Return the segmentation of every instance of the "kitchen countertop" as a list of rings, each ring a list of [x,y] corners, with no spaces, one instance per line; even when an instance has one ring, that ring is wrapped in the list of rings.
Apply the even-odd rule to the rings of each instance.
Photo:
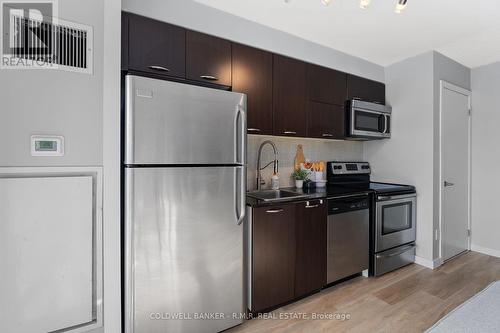
[[[294,187],[286,188],[282,188],[280,189],[294,192],[307,196],[296,198],[289,198],[277,201],[265,201],[247,196],[246,201],[247,206],[256,207],[272,206],[287,203],[299,202],[311,200],[323,199],[327,199],[345,196],[348,195],[355,195],[360,194],[373,193],[374,191],[370,189],[356,187],[334,186],[329,186],[322,188],[302,189],[298,189]]]

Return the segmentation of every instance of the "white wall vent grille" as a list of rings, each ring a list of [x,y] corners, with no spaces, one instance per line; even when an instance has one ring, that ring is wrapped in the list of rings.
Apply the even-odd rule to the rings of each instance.
[[[10,30],[9,34],[11,49],[9,67],[18,68],[36,68],[57,69],[92,74],[93,64],[93,31],[92,27],[76,23],[53,18],[49,20],[44,19],[42,20],[11,15]]]

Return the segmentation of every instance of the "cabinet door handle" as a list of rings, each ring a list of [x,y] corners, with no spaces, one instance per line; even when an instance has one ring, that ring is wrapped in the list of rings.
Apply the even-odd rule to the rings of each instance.
[[[281,209],[269,209],[271,210],[267,210],[266,213],[274,214],[283,212],[285,210]]]
[[[298,133],[294,131],[284,131],[284,134],[295,135]]]
[[[152,66],[147,67],[153,70],[155,70],[165,72],[170,72],[170,69],[167,68],[162,66],[154,65],[150,65]]]
[[[201,75],[200,78],[207,80],[213,81],[217,81],[218,79],[217,77],[209,75]]]
[[[320,206],[318,205],[306,205],[305,208],[317,208]]]
[[[329,133],[325,133],[321,135],[324,137],[333,137],[334,135]]]
[[[247,131],[256,132],[261,132],[261,130],[257,128],[248,128]]]

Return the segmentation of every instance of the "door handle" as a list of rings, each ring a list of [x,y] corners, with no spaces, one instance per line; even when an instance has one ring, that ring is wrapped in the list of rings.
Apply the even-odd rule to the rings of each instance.
[[[162,66],[155,65],[151,65],[150,67],[149,65],[149,69],[160,71],[166,72],[170,72],[170,69],[167,68]]]
[[[235,184],[235,188],[234,188],[236,199],[235,205],[237,221],[237,225],[241,225],[243,223],[246,213],[246,202],[244,198],[246,198],[246,186],[243,185],[246,183],[246,176],[245,167],[243,166],[237,168],[236,174],[240,171],[239,186],[239,191],[237,187],[238,183],[238,178],[236,175]]]
[[[444,187],[450,187],[455,185],[455,184],[450,182],[444,181]]]
[[[307,200],[306,204],[305,208],[309,209],[310,208],[317,208],[321,205],[323,204],[323,200],[319,200],[319,201],[317,204],[311,205],[312,204],[308,201]]]
[[[322,134],[322,137],[333,137],[334,135],[329,133],[326,133]]]
[[[388,121],[388,116],[386,115],[384,115],[384,129],[383,134],[386,134],[387,133]]]
[[[257,128],[248,128],[247,131],[250,132],[258,132],[256,133],[261,132],[261,130]]]
[[[292,135],[296,135],[298,133],[294,131],[284,131],[284,134]]]
[[[285,210],[281,209],[269,209],[271,210],[266,210],[266,213],[274,214],[283,212]]]
[[[200,78],[207,80],[213,81],[217,81],[218,79],[217,77],[210,75],[201,75]]]
[[[244,108],[239,104],[236,117],[236,128],[240,131],[235,135],[237,135],[236,150],[236,163],[241,164],[245,164],[246,150],[246,130],[247,132],[246,125],[246,113]]]

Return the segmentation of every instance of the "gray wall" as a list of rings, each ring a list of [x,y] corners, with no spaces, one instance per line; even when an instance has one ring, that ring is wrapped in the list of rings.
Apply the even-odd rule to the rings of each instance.
[[[103,199],[104,279],[104,325],[106,333],[114,333],[121,332],[121,262],[120,227],[120,195],[121,191],[120,178],[120,58],[121,52],[120,48],[121,20],[121,0],[102,0],[104,4],[104,15],[106,22],[104,27],[103,72],[103,150],[104,188]]]
[[[499,169],[500,161],[500,132],[497,127],[500,122],[500,61],[493,64],[472,69],[472,190],[472,249],[493,255],[500,256],[500,218],[498,212],[498,190],[500,183]]]
[[[91,25],[94,29],[94,74],[90,75],[56,70],[2,70],[0,74],[0,99],[2,103],[0,110],[0,147],[0,166],[63,166],[102,165],[102,97],[103,29],[103,0],[64,0],[59,2],[59,15],[61,19]],[[30,157],[30,136],[34,134],[64,135],[65,139],[66,156],[62,157]]]
[[[434,74],[434,146],[434,217],[434,224],[433,228],[434,232],[440,228],[439,224],[440,214],[439,200],[441,187],[439,176],[440,174],[440,126],[440,81],[443,80],[471,91],[471,70],[455,61],[437,52],[434,52],[434,66],[433,70]],[[433,259],[440,258],[439,240],[433,237]]]
[[[122,8],[127,11],[143,15],[198,31],[221,37],[230,40],[321,65],[384,82],[384,68],[364,60],[346,54],[305,40],[291,35],[206,6],[191,0],[122,0]]]
[[[439,240],[435,238],[435,231],[439,229],[439,217],[440,213],[439,200],[440,184],[439,180],[440,160],[439,136],[440,126],[439,118],[440,96],[440,80],[444,80],[470,90],[470,69],[436,52],[431,51],[403,61],[386,68],[387,101],[393,108],[393,135],[391,140],[365,143],[364,158],[372,163],[374,179],[392,182],[401,182],[416,185],[418,194],[417,211],[417,255],[429,263],[440,257]]]
[[[120,118],[119,96],[120,92],[120,30],[121,0],[59,0],[59,18],[92,26],[94,30],[94,64],[93,75],[53,70],[0,70],[0,139],[3,143],[0,147],[0,166],[103,166],[104,173],[103,208],[104,293],[104,320],[105,332],[113,333],[121,331],[120,242],[120,158],[119,154],[120,142],[119,122]],[[30,157],[30,138],[32,134],[64,135],[66,142],[66,157]]]
[[[393,131],[391,139],[364,143],[364,158],[371,163],[373,172],[372,179],[379,181],[392,182],[416,185],[418,194],[417,211],[417,256],[432,260],[433,190],[433,168],[432,164],[433,154],[433,53],[429,52],[389,66],[385,69],[386,93],[387,103],[393,107],[392,126]]]

